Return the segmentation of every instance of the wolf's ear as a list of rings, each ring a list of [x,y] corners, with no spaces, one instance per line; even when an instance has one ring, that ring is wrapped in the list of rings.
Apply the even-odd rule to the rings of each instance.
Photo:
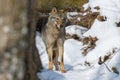
[[[51,14],[56,14],[57,13],[57,9],[54,7],[51,12]]]

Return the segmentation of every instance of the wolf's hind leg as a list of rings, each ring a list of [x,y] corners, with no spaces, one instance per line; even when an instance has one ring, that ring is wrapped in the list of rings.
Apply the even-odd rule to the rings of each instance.
[[[56,41],[53,48],[53,61],[55,68],[55,70],[59,70],[59,67],[58,64],[59,66],[58,61],[58,55],[59,57],[57,44]]]
[[[55,70],[59,70],[58,62],[58,58],[59,57],[55,56],[53,62],[55,66]]]

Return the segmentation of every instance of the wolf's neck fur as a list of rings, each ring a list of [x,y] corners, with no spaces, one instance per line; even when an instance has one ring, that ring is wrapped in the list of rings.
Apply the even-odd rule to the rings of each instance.
[[[53,21],[49,21],[48,19],[48,23],[45,25],[50,28],[56,27],[55,26],[55,25]]]

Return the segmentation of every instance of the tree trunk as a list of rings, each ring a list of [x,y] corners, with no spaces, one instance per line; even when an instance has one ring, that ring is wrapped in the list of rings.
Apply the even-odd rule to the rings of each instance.
[[[37,0],[28,0],[28,3],[27,0],[0,0],[0,80],[23,80],[23,76],[25,80],[38,80],[37,76],[37,72],[41,70],[42,66],[41,67],[41,62],[39,58],[38,52],[35,45],[35,23],[36,25],[35,14],[36,14],[34,10],[35,8],[35,2]],[[28,17],[25,16],[28,15]],[[27,21],[28,19],[28,23]]]
[[[35,35],[36,31],[35,33],[36,29],[36,22],[37,18],[36,20],[37,13],[36,15],[37,0],[28,0],[28,5],[27,16],[28,14],[27,18],[28,22],[27,26],[29,30],[28,31],[29,34],[28,38],[29,36],[29,41],[28,54],[26,56],[26,66],[27,66],[25,78],[24,80],[38,80],[37,73],[38,72],[42,69],[42,66],[40,65],[42,65],[40,60],[39,57],[38,51],[35,44]]]
[[[26,52],[27,47],[28,45],[27,40],[29,40],[25,37],[27,37],[27,31],[26,22],[26,18],[25,20],[27,6],[25,4],[27,3],[23,0],[0,0],[0,80],[23,80],[24,73],[25,67],[24,67],[25,65],[24,60]]]

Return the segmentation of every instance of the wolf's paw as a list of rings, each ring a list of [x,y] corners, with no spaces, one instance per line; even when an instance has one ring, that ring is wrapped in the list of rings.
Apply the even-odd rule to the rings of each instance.
[[[66,70],[64,69],[60,71],[63,73],[66,73]]]
[[[49,62],[49,70],[53,70],[53,67],[52,62]]]
[[[53,70],[53,67],[49,67],[49,70]]]

